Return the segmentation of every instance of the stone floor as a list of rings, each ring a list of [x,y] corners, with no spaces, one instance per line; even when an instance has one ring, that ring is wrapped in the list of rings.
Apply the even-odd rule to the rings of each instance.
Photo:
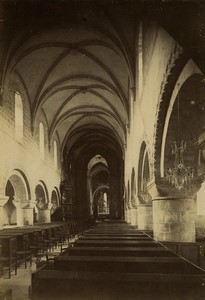
[[[28,263],[28,266],[26,270],[23,265],[19,267],[17,271],[17,275],[15,275],[14,270],[11,274],[11,278],[9,280],[8,275],[8,273],[4,273],[4,274],[3,278],[0,278],[0,288],[3,289],[12,289],[12,300],[29,300],[29,292],[31,284],[31,273],[37,270],[37,266],[36,262],[33,258],[32,266],[31,267]]]
[[[24,264],[20,265],[17,270],[17,274],[16,276],[14,271],[12,271],[10,280],[8,277],[8,272],[3,273],[5,274],[0,279],[0,290],[12,289],[12,300],[30,300],[31,278],[31,276],[32,272],[36,271],[38,267],[42,266],[42,264],[46,263],[46,257],[45,255],[37,259],[35,258],[32,259],[32,267],[28,261],[28,265],[26,270]],[[60,253],[62,248],[58,247],[54,249],[55,253]],[[70,239],[69,243],[73,243],[76,239],[77,238],[72,238],[74,239]],[[65,244],[65,247],[69,246],[68,245],[68,240]]]

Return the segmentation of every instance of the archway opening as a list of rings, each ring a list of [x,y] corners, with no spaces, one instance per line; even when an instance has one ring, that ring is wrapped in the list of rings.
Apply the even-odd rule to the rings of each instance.
[[[138,175],[138,195],[139,201],[141,204],[150,203],[151,201],[151,197],[149,193],[148,192],[147,185],[150,179],[149,160],[147,148],[145,142],[143,142],[141,147],[139,160]]]
[[[91,128],[86,128],[72,136],[69,144],[69,138],[64,151],[64,160],[65,172],[64,176],[65,180],[65,187],[72,193],[72,197],[69,196],[72,207],[72,218],[84,220],[92,220],[93,216],[93,210],[92,206],[93,198],[93,193],[101,186],[108,186],[110,193],[110,219],[123,219],[124,215],[123,198],[123,175],[124,169],[122,152],[119,144],[109,131]]]
[[[189,172],[185,172],[190,169],[190,176],[201,176],[205,174],[204,153],[204,146],[205,136],[204,132],[205,124],[204,120],[205,114],[205,105],[204,96],[205,88],[201,75],[193,75],[185,81],[181,87],[178,87],[178,92],[176,96],[169,122],[166,138],[164,161],[164,165],[165,173],[169,174],[169,170],[173,170],[173,168],[176,164],[176,161],[180,161],[185,167],[184,171],[189,177]],[[190,178],[185,178],[186,174],[181,179],[186,182]],[[184,188],[183,181],[180,185]],[[174,177],[172,181],[173,183]]]
[[[38,222],[39,220],[39,210],[41,210],[45,208],[46,206],[46,194],[44,188],[43,189],[42,185],[38,184],[35,189],[36,201],[36,207],[34,207],[34,222]]]
[[[132,168],[131,183],[131,202],[133,207],[136,207],[137,204],[136,199],[136,183],[135,170],[136,169]]]
[[[14,204],[13,203],[15,193],[14,188],[10,180],[8,180],[6,185],[5,194],[5,195],[9,197],[8,201],[6,203],[4,206],[4,225],[17,225],[17,217],[16,208]]]
[[[94,193],[93,200],[93,216],[94,218],[99,220],[108,219],[110,214],[110,200],[109,189],[105,187],[103,187],[96,191],[96,193]]]
[[[25,174],[23,177],[21,172],[15,170],[12,172],[14,172],[9,178],[6,184],[5,191],[5,195],[8,196],[8,201],[5,203],[4,208],[4,224],[8,226],[9,225],[16,225],[20,226],[24,224],[23,215],[23,208],[28,204],[29,200],[29,193],[28,188],[29,190],[28,182],[24,179],[26,179]]]
[[[51,196],[51,205],[52,203],[51,212],[51,217],[54,212],[55,212],[59,205],[58,202],[59,204],[58,196],[56,190],[53,190]]]
[[[109,216],[109,210],[110,212],[109,203],[109,173],[108,164],[105,158],[98,154],[91,158],[88,164],[87,171],[87,185],[88,195],[90,206],[90,215],[95,219],[100,218],[104,218]]]

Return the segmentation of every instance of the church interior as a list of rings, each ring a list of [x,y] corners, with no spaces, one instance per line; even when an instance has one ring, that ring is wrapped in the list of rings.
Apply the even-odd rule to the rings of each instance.
[[[152,300],[205,299],[205,5],[204,1],[138,0],[0,0],[0,261],[0,300],[65,300],[130,300],[139,299]]]

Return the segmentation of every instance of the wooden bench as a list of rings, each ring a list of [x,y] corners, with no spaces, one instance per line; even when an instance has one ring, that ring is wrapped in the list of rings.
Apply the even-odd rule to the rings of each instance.
[[[201,269],[174,254],[161,245],[150,238],[143,240],[131,235],[138,234],[138,237],[143,237],[142,232],[135,230],[128,225],[122,223],[123,226],[107,226],[107,224],[100,225],[91,231],[85,231],[89,236],[84,236],[75,242],[74,246],[55,258],[54,263],[54,270],[50,270],[42,269],[32,274],[32,300],[53,300],[57,299],[66,300],[69,296],[69,300],[88,300],[92,299],[103,300],[122,300],[126,299],[131,300],[141,299],[150,300],[150,294],[153,300],[193,299],[197,295],[197,300],[204,294],[205,272]],[[116,233],[116,238],[112,235]]]
[[[132,233],[128,234],[124,233],[126,234],[120,233],[114,233],[110,232],[106,233],[95,233],[85,232],[84,231],[83,236],[89,236],[87,237],[91,236],[104,237],[102,236],[118,237],[118,236],[121,237],[125,237],[123,236],[130,237],[135,237],[146,236],[145,234],[141,233]]]
[[[180,274],[191,273],[193,269],[193,266],[185,261],[178,257],[129,257],[107,256],[67,256],[65,255],[56,257],[54,261],[54,268],[59,270],[86,271],[95,271],[101,270],[101,272],[122,272],[125,270],[129,273],[148,273],[171,274]]]
[[[86,272],[54,270],[42,270],[35,271],[32,275],[32,300],[57,300],[55,299],[66,300],[69,296],[69,300],[87,300],[91,299],[104,300],[112,300],[116,299],[121,300],[125,299],[130,300],[142,299],[149,300],[170,300],[177,299],[184,300],[203,299],[204,293],[204,274],[203,272],[195,274],[161,274],[146,273],[104,272],[99,271],[93,272]]]
[[[146,256],[151,256],[155,257],[162,256],[160,257],[174,256],[178,256],[175,254],[163,247],[77,247],[73,246],[75,247],[70,248],[62,253],[61,255],[79,255],[84,256],[82,255],[101,256]]]
[[[156,242],[151,240],[138,240],[134,241],[134,240],[129,241],[117,240],[90,240],[92,239],[82,240],[80,239],[75,242],[75,246],[81,247],[82,246],[95,246],[102,247],[106,246],[119,247],[129,247],[127,246],[136,247],[157,247],[161,246]]]
[[[90,235],[88,236],[84,235],[80,237],[80,240],[120,240],[129,241],[136,240],[134,241],[139,240],[150,240],[150,237],[146,236],[147,235],[143,236],[116,236],[102,235],[104,236],[97,235],[93,236],[95,235]]]

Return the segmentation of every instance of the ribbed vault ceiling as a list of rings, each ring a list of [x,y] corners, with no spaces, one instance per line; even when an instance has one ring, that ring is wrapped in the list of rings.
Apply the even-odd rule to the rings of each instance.
[[[5,25],[2,33],[3,43],[8,52],[5,56],[7,67],[5,72],[10,79],[12,74],[20,82],[30,102],[31,110],[32,127],[37,126],[38,117],[45,116],[47,124],[50,142],[54,134],[58,134],[62,150],[69,140],[68,149],[75,143],[77,139],[88,134],[93,129],[104,136],[108,133],[112,140],[120,146],[123,153],[123,147],[126,142],[126,127],[129,123],[129,115],[130,111],[129,98],[130,88],[135,87],[135,83],[136,45],[137,28],[140,20],[152,22],[153,20],[163,27],[174,37],[190,56],[194,58],[203,71],[205,65],[204,52],[204,7],[202,3],[198,4],[193,3],[181,5],[179,0],[175,6],[170,0],[165,3],[125,0],[104,0],[92,1],[70,0],[54,1],[30,0],[26,1],[18,0],[3,1],[2,9],[0,13],[2,24]]]
[[[129,89],[132,76],[128,56],[124,47],[122,41],[115,28],[108,20],[102,22],[108,27],[102,30],[86,24],[75,23],[69,24],[63,27],[50,27],[46,29],[42,29],[23,41],[23,42],[16,52],[10,64],[10,69],[15,75],[24,87],[31,106],[31,110],[32,126],[36,126],[38,118],[43,112],[46,119],[50,141],[55,133],[59,136],[61,146],[66,144],[67,139],[76,134],[77,139],[81,136],[80,129],[84,128],[108,131],[111,136],[123,147],[126,142],[126,128],[129,118]],[[104,16],[101,16],[100,24]]]

